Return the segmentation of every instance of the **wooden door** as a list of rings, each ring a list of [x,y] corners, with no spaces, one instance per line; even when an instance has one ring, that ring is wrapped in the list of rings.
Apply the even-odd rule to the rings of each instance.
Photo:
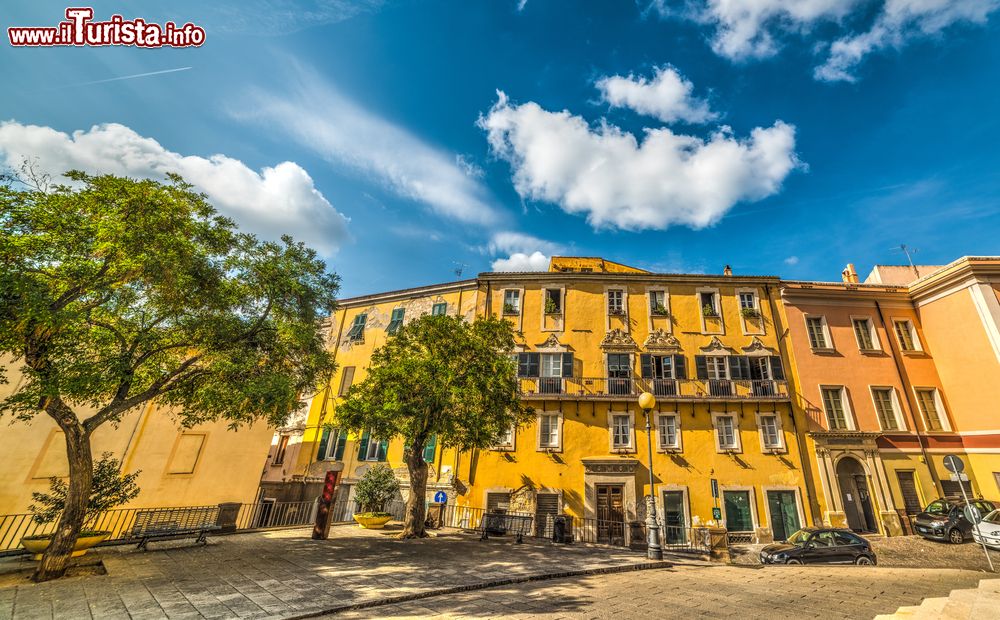
[[[597,537],[599,543],[618,545],[624,545],[624,510],[623,485],[596,485],[597,499]]]

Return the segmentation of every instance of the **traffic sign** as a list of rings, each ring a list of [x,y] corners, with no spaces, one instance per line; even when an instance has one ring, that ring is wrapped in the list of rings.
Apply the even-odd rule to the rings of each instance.
[[[710,479],[711,485],[711,492],[713,498],[719,498],[719,490],[718,483],[717,479]]]
[[[721,520],[721,509],[717,507],[712,508],[713,519],[718,520],[716,521]]]
[[[968,482],[969,478],[967,474],[963,473],[955,473],[950,476],[950,480],[955,482],[962,481]]]
[[[447,503],[447,494],[443,491],[438,491],[434,494],[433,499],[435,503]]]
[[[943,460],[943,464],[947,470],[953,473],[958,473],[964,471],[964,463],[958,456],[952,455],[946,455]]]

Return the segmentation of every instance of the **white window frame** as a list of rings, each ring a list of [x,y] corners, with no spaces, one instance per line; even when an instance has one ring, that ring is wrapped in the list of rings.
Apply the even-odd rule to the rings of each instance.
[[[335,460],[335,455],[338,441],[341,433],[346,433],[346,431],[339,428],[332,429],[328,437],[328,441],[325,452],[319,460],[325,461],[330,460]],[[347,451],[345,446],[345,457]]]
[[[814,352],[828,352],[835,351],[835,348],[827,320],[825,315],[813,314],[804,314],[803,316],[805,331],[807,338],[807,343],[810,349]],[[820,319],[822,331],[826,346],[814,346],[809,325],[810,319]]]
[[[632,411],[608,411],[607,416],[609,439],[609,449],[611,453],[631,452],[635,452],[636,441],[635,440],[635,413]],[[627,427],[628,443],[623,445],[615,443],[615,417],[623,417],[627,418]]]
[[[650,332],[654,329],[653,324],[654,319],[659,320],[666,320],[668,326],[667,331],[672,332],[673,325],[672,324],[670,310],[670,297],[669,290],[664,287],[648,287],[646,290],[647,313],[648,317],[647,325]],[[666,315],[653,315],[653,295],[661,292],[663,296],[663,305],[666,310]]]
[[[509,436],[509,441],[504,441],[505,437],[501,436],[500,440],[492,449],[495,451],[511,452],[516,450],[516,443],[517,425],[512,425],[507,431],[507,435]]]
[[[738,288],[736,291],[737,308],[740,315],[740,322],[742,331],[744,335],[765,335],[765,324],[763,320],[763,312],[761,307],[759,290],[755,288]],[[742,315],[743,307],[743,295],[750,295],[752,298],[752,306],[747,306],[757,311],[758,316],[756,320],[758,326],[751,330],[747,318]]]
[[[850,402],[845,385],[825,384],[819,385],[819,398],[822,408],[827,426],[827,430],[849,430],[851,431],[858,430]],[[833,429],[830,425],[830,420],[829,413],[826,409],[826,403],[822,392],[827,389],[835,389],[840,392],[841,402],[844,411],[844,415],[847,429]]]
[[[735,412],[712,412],[713,432],[716,450],[719,453],[733,452],[742,453],[742,445],[740,433],[739,414]],[[734,446],[730,447],[725,447],[721,445],[720,420],[725,417],[732,418]]]
[[[501,290],[501,301],[500,316],[518,316],[522,315],[524,290],[523,288],[505,288]],[[515,307],[516,312],[512,314],[508,314],[503,311],[507,303],[507,297],[508,293],[516,293],[517,299],[517,303]]]
[[[715,380],[719,381],[726,380],[730,380],[730,372],[728,360],[728,355],[722,354],[716,355],[714,354],[704,355],[706,363],[706,373],[709,375],[707,380]],[[713,370],[718,370],[717,366],[721,362],[723,376],[719,377],[715,377],[711,376]],[[713,368],[710,368],[709,362],[711,359]]]
[[[666,492],[680,492],[682,495],[682,507],[684,511],[683,527],[692,527],[690,505],[688,488],[686,485],[666,484],[661,484],[656,486],[659,493],[658,499],[659,503],[658,509],[661,518],[666,515],[665,506],[666,508],[665,495]]]
[[[382,441],[377,438],[371,433],[369,433],[369,440],[366,449],[365,455],[359,455],[359,461],[368,462],[378,462],[377,455]],[[374,446],[374,452],[372,451]]]
[[[945,432],[951,432],[952,428],[945,408],[940,389],[933,386],[913,386],[913,390],[914,398],[917,404],[918,413],[925,431],[930,433]],[[942,427],[940,431],[932,431],[927,428],[926,420],[926,416],[921,407],[919,393],[921,390],[932,390],[934,393],[935,404],[940,422]]]
[[[623,287],[609,287],[605,289],[605,303],[606,315],[609,319],[611,316],[628,318],[628,300],[627,289]],[[612,306],[611,301],[613,292],[620,294],[620,304],[621,314],[611,314]]]
[[[723,311],[721,301],[721,295],[718,288],[708,287],[700,287],[695,290],[698,316],[701,322],[701,333],[707,335],[721,335],[725,334],[725,322],[723,316]],[[717,314],[713,319],[719,321],[719,328],[715,331],[709,331],[707,328],[707,318],[703,314],[702,293],[712,293],[714,306]]]
[[[769,412],[758,412],[755,414],[759,437],[761,451],[767,453],[772,453],[787,452],[787,447],[784,435],[782,417],[779,412],[775,411]],[[763,420],[766,417],[774,418],[777,443],[774,445],[767,445],[765,438],[765,434]]]
[[[893,317],[892,322],[894,335],[900,350],[903,354],[916,354],[924,352],[915,324],[911,319],[907,318],[897,319]],[[904,323],[908,325],[908,332],[912,341],[913,349],[907,349],[903,348],[903,342],[900,340],[897,325]]]
[[[552,451],[561,453],[563,445],[563,425],[564,419],[561,411],[538,411],[536,418],[536,441],[537,451],[544,452]],[[543,445],[542,438],[542,416],[551,416],[556,418],[556,441],[555,445]]]
[[[671,452],[679,452],[683,450],[682,426],[682,418],[680,414],[675,412],[664,412],[655,414],[656,448],[658,452],[664,453]],[[673,418],[675,423],[675,443],[672,445],[666,445],[661,430],[660,420],[665,418]]]
[[[563,353],[540,353],[539,368],[539,378],[562,378],[563,363]],[[552,363],[553,358],[555,362],[554,368],[546,368],[546,362]],[[556,374],[545,374],[548,372],[553,372]]]
[[[877,329],[871,316],[853,315],[850,317],[852,330],[860,353],[882,352],[882,349]],[[864,348],[858,337],[855,325],[855,321],[863,321],[867,323],[869,336],[872,342],[872,348]]]
[[[890,385],[869,385],[869,391],[872,402],[876,420],[883,431],[894,432],[906,432],[907,428],[903,417],[901,407],[896,388]],[[892,408],[892,412],[898,429],[887,429],[883,427],[878,408],[878,402],[875,395],[876,390],[890,390],[890,403]]]

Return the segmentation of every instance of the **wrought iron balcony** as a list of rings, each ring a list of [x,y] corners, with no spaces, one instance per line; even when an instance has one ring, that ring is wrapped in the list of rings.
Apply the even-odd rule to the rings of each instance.
[[[547,399],[566,400],[587,399],[610,400],[629,400],[648,390],[662,400],[752,400],[787,400],[789,396],[786,381],[767,380],[729,380],[610,378],[551,378],[519,378],[521,398],[534,400]]]

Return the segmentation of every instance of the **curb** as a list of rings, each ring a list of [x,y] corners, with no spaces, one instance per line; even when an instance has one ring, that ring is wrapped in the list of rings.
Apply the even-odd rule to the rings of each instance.
[[[637,564],[565,571],[500,579],[478,583],[394,596],[351,604],[337,606],[291,616],[284,616],[285,620],[302,620],[326,615],[385,606],[451,594],[455,594],[509,585],[574,577],[672,568],[675,564],[664,561],[662,562],[646,562]]]

